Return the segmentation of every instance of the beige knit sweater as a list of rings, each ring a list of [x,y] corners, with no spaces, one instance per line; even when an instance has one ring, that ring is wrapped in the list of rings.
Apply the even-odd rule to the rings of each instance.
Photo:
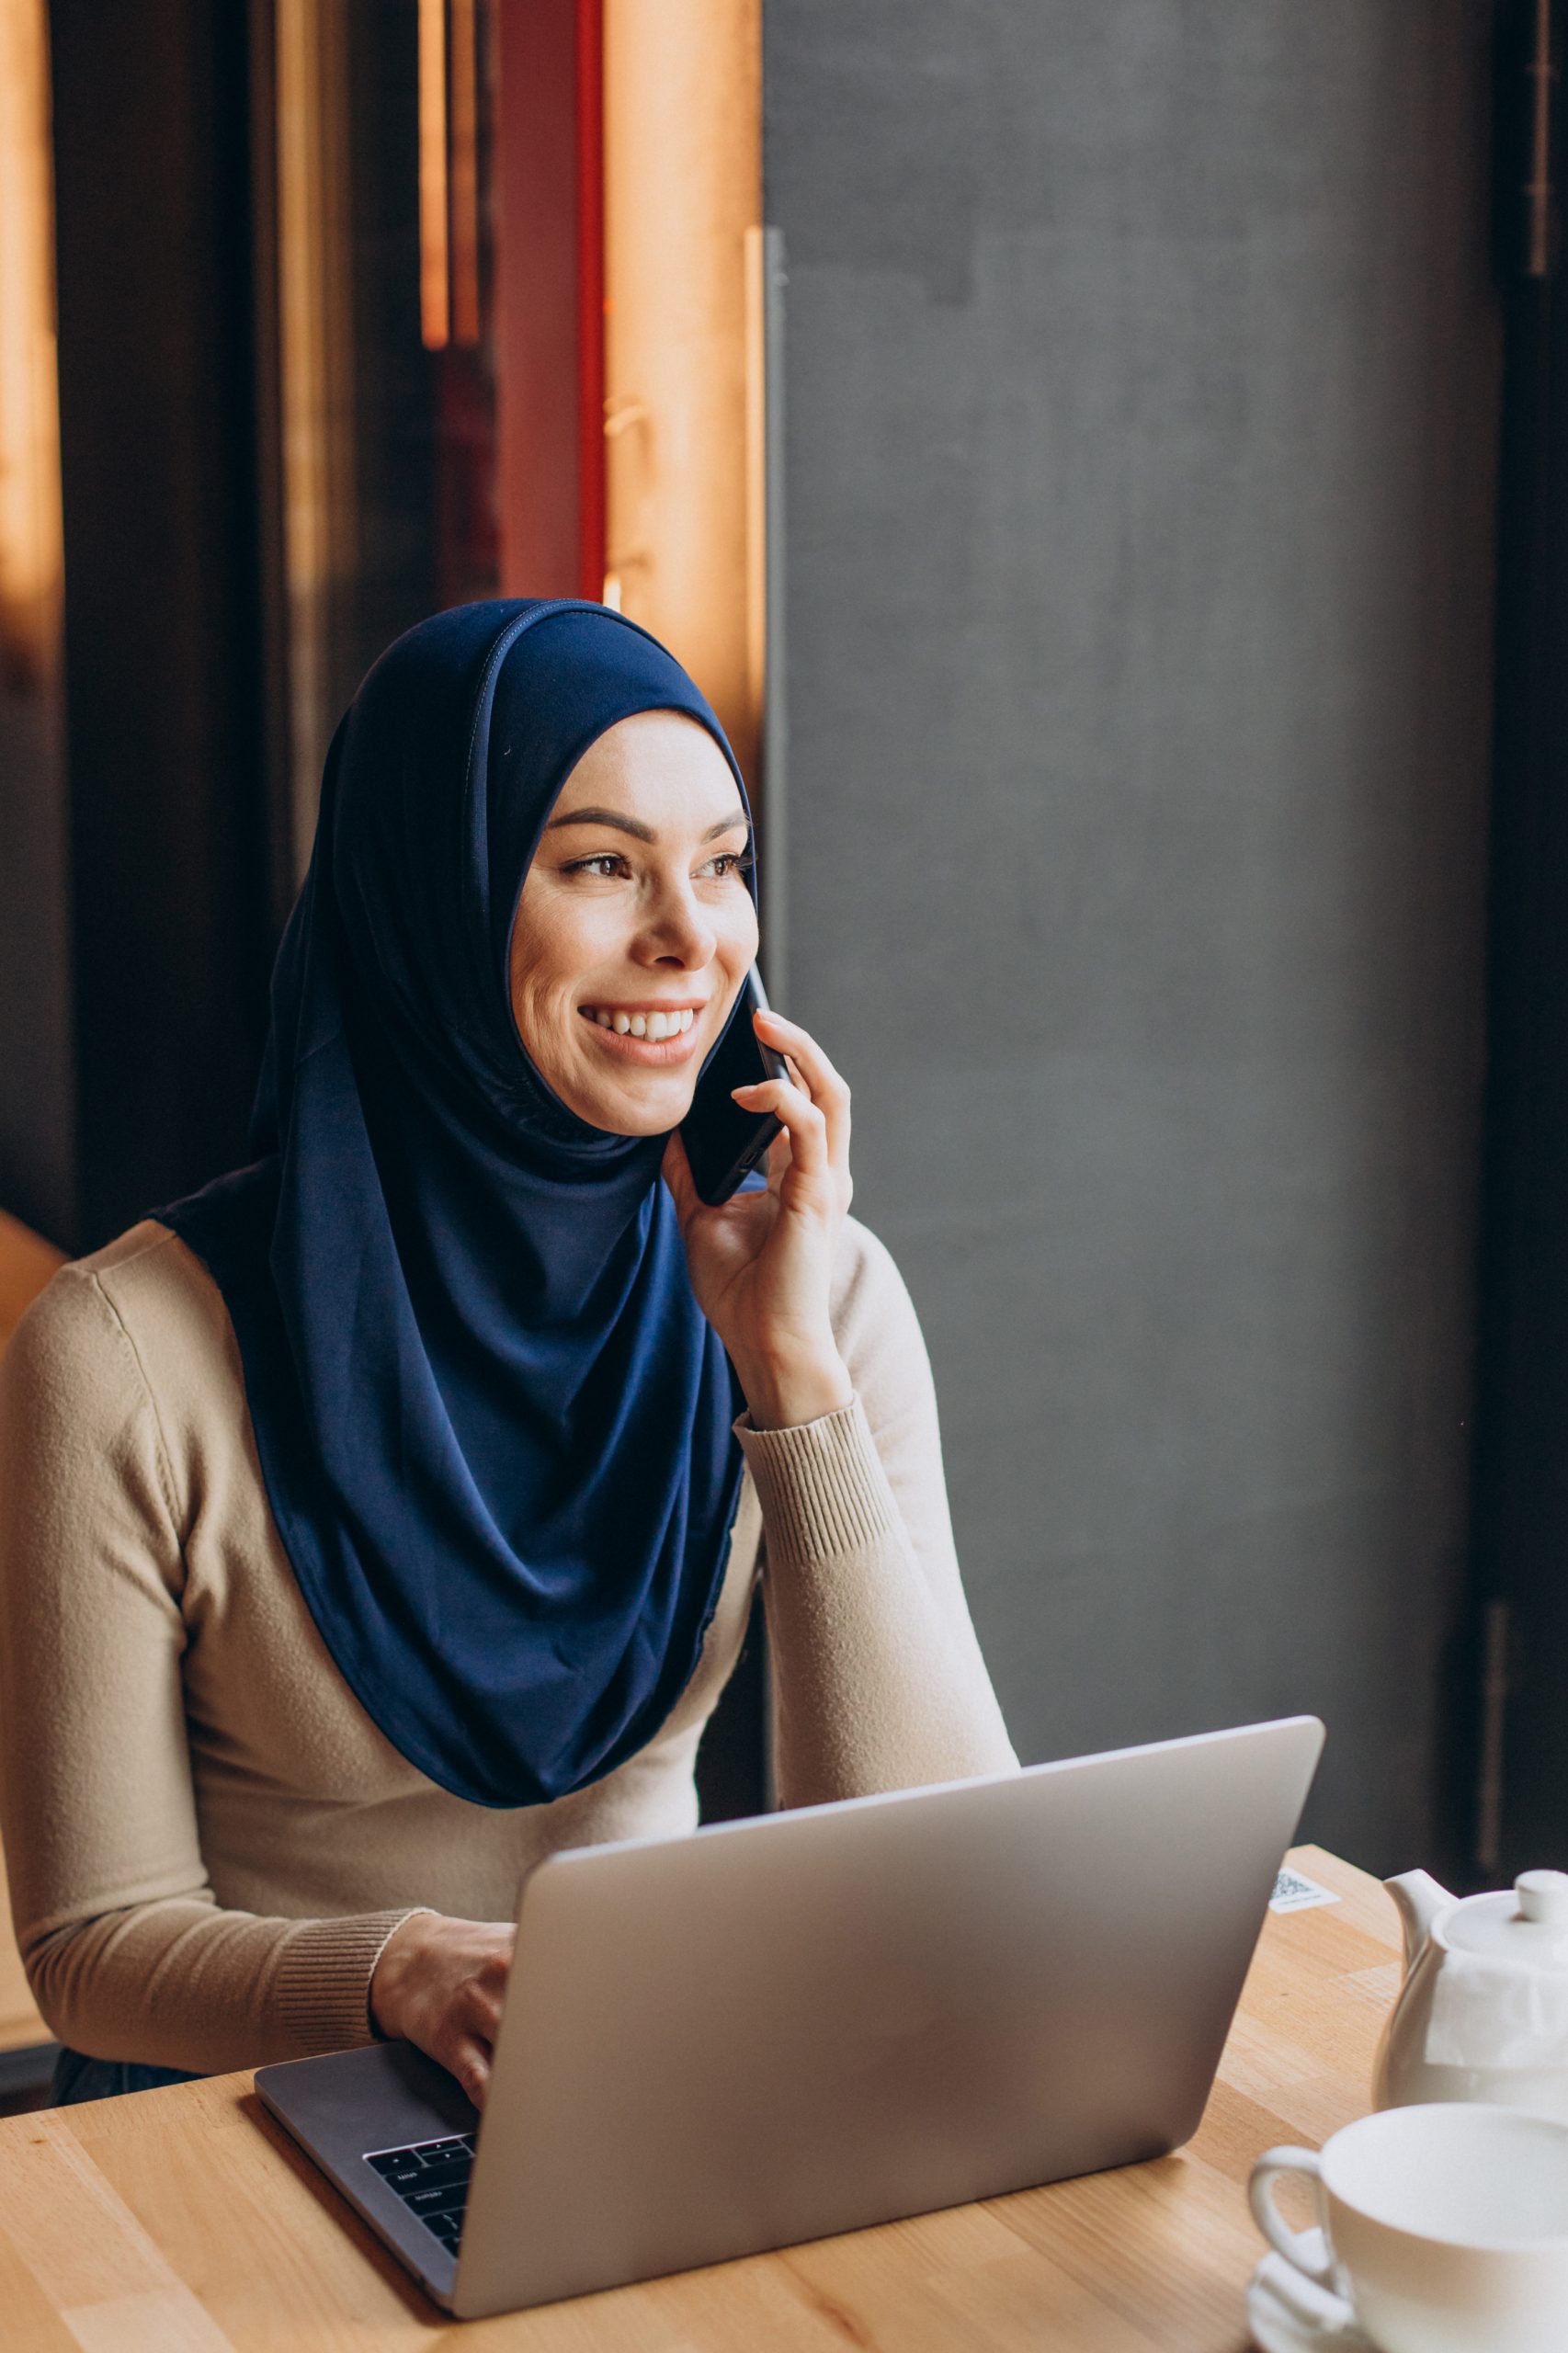
[[[975,1640],[953,1555],[930,1373],[914,1310],[890,1256],[863,1227],[847,1228],[835,1287],[834,1325],[858,1394],[844,1411],[794,1430],[739,1433],[747,1466],[721,1599],[693,1679],[656,1737],[603,1780],[551,1804],[494,1812],[446,1793],[389,1744],[342,1680],[304,1604],[274,1527],[259,1471],[233,1330],[217,1288],[181,1241],[150,1222],[58,1274],[19,1327],[0,1370],[0,1814],[17,1938],[39,2008],[61,2040],[88,2054],[212,2073],[369,2041],[368,1988],[381,1946],[411,1909],[509,1921],[527,1870],[559,1847],[692,1828],[696,1745],[738,1653],[760,1566],[769,1623],[779,1798],[787,1806],[1010,1768],[1015,1761]]]

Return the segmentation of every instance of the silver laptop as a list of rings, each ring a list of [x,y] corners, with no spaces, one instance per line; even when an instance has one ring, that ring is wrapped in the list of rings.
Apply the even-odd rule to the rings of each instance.
[[[386,2043],[258,2070],[260,2097],[441,2306],[466,2318],[531,2305],[1166,2154],[1198,2127],[1284,1850],[1292,1837],[1324,1733],[1306,1717],[1033,1768],[1014,1775],[852,1801],[550,1858],[525,1882],[516,1954],[483,2124],[451,2077],[407,2043]]]

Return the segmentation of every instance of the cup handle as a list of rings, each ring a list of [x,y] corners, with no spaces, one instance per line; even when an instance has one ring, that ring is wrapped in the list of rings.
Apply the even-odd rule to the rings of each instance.
[[[1274,2201],[1271,2186],[1278,2176],[1291,2172],[1303,2174],[1312,2181],[1321,2211],[1321,2169],[1318,2153],[1298,2147],[1279,2146],[1258,2157],[1252,2167],[1249,2188],[1250,2205],[1258,2228],[1272,2248],[1299,2272],[1333,2294],[1337,2292],[1332,2257],[1318,2261],[1309,2253],[1309,2234],[1293,2230],[1283,2221]]]

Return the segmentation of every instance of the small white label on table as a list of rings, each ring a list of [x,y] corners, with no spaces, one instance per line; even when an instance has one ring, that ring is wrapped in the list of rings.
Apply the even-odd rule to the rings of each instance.
[[[1281,1867],[1268,1907],[1273,1912],[1289,1912],[1338,1903],[1341,1899],[1338,1894],[1290,1867]]]

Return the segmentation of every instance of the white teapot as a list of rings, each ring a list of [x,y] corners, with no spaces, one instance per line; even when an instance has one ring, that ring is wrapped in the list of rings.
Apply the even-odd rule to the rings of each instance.
[[[1501,2102],[1568,2123],[1568,1872],[1528,1870],[1510,1891],[1456,1899],[1423,1870],[1415,1870],[1385,1882],[1401,1913],[1404,1935],[1406,1977],[1377,2053],[1373,2102],[1378,2109],[1426,2102],[1462,2101]]]

